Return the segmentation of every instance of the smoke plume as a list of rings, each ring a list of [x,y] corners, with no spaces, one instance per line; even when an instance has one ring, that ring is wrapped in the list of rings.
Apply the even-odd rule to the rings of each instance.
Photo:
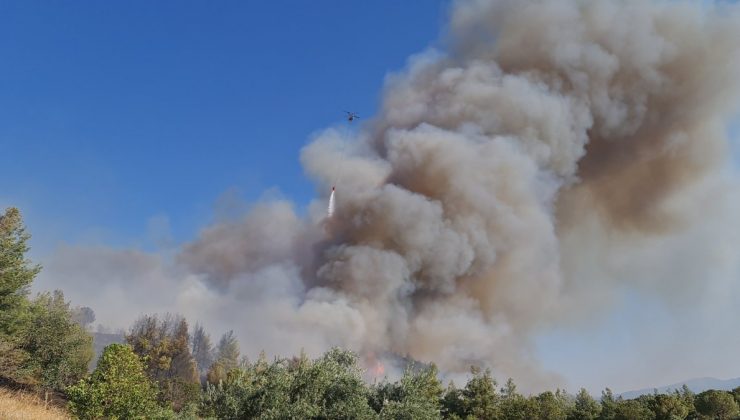
[[[727,123],[737,109],[740,67],[740,17],[736,6],[664,1],[455,1],[443,50],[429,50],[412,57],[405,71],[388,76],[378,116],[353,133],[330,127],[303,149],[300,160],[322,194],[301,217],[287,200],[259,202],[239,221],[215,223],[179,249],[174,259],[131,251],[121,252],[64,248],[58,262],[47,264],[51,274],[63,279],[83,278],[70,260],[95,272],[104,293],[147,310],[176,310],[194,321],[236,329],[247,353],[289,354],[303,349],[312,354],[337,344],[368,354],[393,354],[435,364],[445,373],[465,372],[472,363],[493,367],[496,376],[512,376],[530,389],[560,383],[558,375],[540,367],[531,337],[547,328],[589,323],[582,320],[610,307],[624,288],[659,297],[669,306],[695,303],[737,276],[736,234],[720,225],[737,203],[737,186],[728,174]],[[152,298],[116,285],[142,273],[151,282],[169,284],[168,301],[141,307]],[[326,218],[328,193],[339,178],[333,217]],[[94,307],[100,319],[120,317],[119,308]],[[116,278],[105,277],[108,263],[117,266]],[[70,254],[91,253],[81,261]]]

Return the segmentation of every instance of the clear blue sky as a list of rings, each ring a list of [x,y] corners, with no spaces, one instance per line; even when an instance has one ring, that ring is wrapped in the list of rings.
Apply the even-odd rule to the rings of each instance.
[[[46,251],[58,241],[76,242],[95,237],[108,243],[128,244],[145,234],[150,217],[167,215],[177,240],[187,240],[211,217],[214,200],[228,188],[238,188],[248,202],[274,186],[301,205],[315,194],[298,161],[300,150],[314,131],[342,122],[344,108],[354,110],[367,117],[375,111],[385,73],[402,68],[408,56],[437,41],[449,7],[449,0],[415,2],[342,0],[310,1],[82,1],[21,1],[0,3],[0,183],[0,206],[17,205],[24,211],[37,251]]]

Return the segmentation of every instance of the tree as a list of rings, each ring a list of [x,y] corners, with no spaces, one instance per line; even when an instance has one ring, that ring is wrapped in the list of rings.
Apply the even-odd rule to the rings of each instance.
[[[512,378],[509,378],[501,391],[502,396],[499,409],[502,417],[506,419],[519,419],[524,420],[537,418],[539,412],[536,399],[528,399],[519,393]]]
[[[575,405],[568,417],[569,420],[594,420],[600,415],[601,408],[598,402],[591,397],[589,393],[582,387],[575,399]]]
[[[245,418],[249,418],[246,413],[251,410],[249,400],[253,398],[257,391],[258,387],[256,380],[251,371],[239,369],[235,369],[217,383],[207,383],[206,388],[201,399],[201,403],[199,409],[199,414],[205,418],[222,418],[226,419]]]
[[[380,419],[426,419],[441,418],[441,406],[440,402],[443,391],[441,384],[436,376],[438,372],[436,366],[432,365],[415,372],[408,368],[399,382],[395,383],[382,383],[374,389],[371,406],[380,414]]]
[[[198,379],[196,362],[189,349],[190,338],[187,321],[182,317],[177,324],[172,338],[173,344],[173,352],[171,369],[169,373],[171,377],[176,377],[190,382],[194,382]]]
[[[77,307],[72,310],[72,319],[85,329],[88,329],[96,319],[94,311],[91,308],[83,306],[84,307]]]
[[[358,357],[354,352],[333,348],[318,359],[310,362],[304,355],[289,365],[289,369],[292,374],[292,379],[289,393],[290,397],[290,405],[300,408],[307,413],[317,413],[313,418],[326,419],[338,419],[342,418],[367,419],[376,417],[368,402],[368,391],[362,378],[362,372],[358,365]]]
[[[240,351],[238,342],[232,330],[230,330],[221,337],[217,349],[216,360],[211,365],[207,374],[207,382],[215,384],[225,379],[228,372],[236,368],[239,364]]]
[[[709,418],[720,420],[733,419],[740,414],[740,410],[736,401],[730,392],[714,390],[707,390],[695,396],[695,408],[698,413]]]
[[[239,362],[240,352],[239,344],[234,334],[233,330],[230,330],[221,337],[218,345],[217,360],[227,371],[237,367]]]
[[[180,316],[167,314],[161,319],[155,315],[142,317],[135,322],[126,338],[127,343],[131,345],[135,353],[145,361],[145,370],[148,376],[160,389],[159,400],[163,403],[170,403],[174,409],[178,411],[189,403],[193,402],[198,398],[199,386],[199,381],[196,369],[196,364],[190,352],[188,326],[186,320]]]
[[[193,334],[192,341],[192,354],[196,362],[198,370],[201,376],[204,376],[213,363],[214,355],[213,356],[214,351],[210,337],[205,331],[201,324],[196,323]]]
[[[538,414],[537,418],[541,420],[565,420],[569,411],[568,400],[565,392],[558,389],[555,393],[548,391],[542,393],[535,397],[538,408]]]
[[[337,349],[332,349],[317,360],[310,360],[304,355],[290,360],[278,359],[269,364],[263,356],[253,364],[246,364],[229,371],[225,379],[216,384],[209,383],[203,397],[200,414],[205,417],[230,418],[260,418],[341,419],[369,419],[377,417],[368,404],[368,391],[362,379],[361,372],[357,365],[357,357],[354,353]]]
[[[24,257],[28,249],[27,242],[30,237],[25,230],[20,213],[16,208],[9,208],[0,218],[0,377],[14,381],[32,385],[41,385],[47,389],[61,389],[78,380],[87,373],[87,367],[93,353],[91,337],[72,321],[70,309],[61,292],[41,294],[32,302],[28,300],[29,287],[41,267],[32,264]]]
[[[689,409],[689,413],[688,417],[692,418],[696,417],[695,399],[695,395],[689,388],[686,384],[682,384],[681,390],[675,390],[675,393],[686,407]]]
[[[8,208],[0,217],[0,377],[14,381],[28,381],[31,374],[26,367],[28,355],[21,347],[21,332],[26,326],[29,314],[29,303],[27,298],[30,285],[40,270],[39,265],[34,265],[24,256],[29,248],[27,244],[30,235],[26,233],[20,212],[15,208]]]
[[[677,392],[669,395],[663,394],[654,395],[651,408],[655,415],[655,420],[674,420],[685,419],[689,413],[689,408]]]
[[[601,403],[601,411],[599,416],[599,420],[613,420],[616,415],[616,410],[620,400],[621,402],[621,397],[615,398],[611,389],[607,388],[602,392]]]
[[[619,401],[615,411],[615,420],[651,420],[655,418],[654,414],[646,404],[639,400],[633,400]]]
[[[34,265],[24,257],[29,248],[27,242],[30,237],[25,231],[20,212],[15,208],[8,208],[0,218],[0,334],[11,335],[19,330],[24,319],[21,313],[26,305],[30,285],[40,270],[40,266]]]
[[[109,418],[113,419],[154,418],[160,417],[164,414],[155,402],[156,390],[145,374],[143,364],[130,346],[121,344],[113,344],[105,348],[96,368],[92,375],[86,379],[81,380],[75,385],[68,388],[69,406],[71,412],[76,416],[83,419]]]
[[[220,362],[216,361],[216,362],[212,363],[206,375],[206,382],[212,384],[217,384],[223,381],[227,378],[229,372],[225,368]]]
[[[496,391],[496,382],[492,377],[489,369],[482,371],[477,367],[471,367],[471,372],[472,376],[463,391],[464,409],[465,416],[471,416],[475,418],[498,418],[500,397]]]
[[[462,390],[457,388],[452,380],[445,391],[441,401],[441,413],[443,418],[448,419],[462,419],[465,414],[464,400]]]
[[[79,380],[87,374],[89,364],[94,354],[92,338],[83,328],[72,319],[72,314],[62,292],[58,290],[51,294],[47,293],[41,294],[32,302],[29,324],[23,334],[21,346],[28,355],[26,366],[35,376],[43,387],[49,389],[61,390]]]
[[[502,399],[505,399],[512,398],[518,395],[517,389],[515,384],[512,378],[508,378],[506,384],[500,389]]]
[[[164,379],[159,381],[158,384],[164,395],[163,399],[172,403],[172,407],[177,411],[181,411],[186,405],[193,403],[198,400],[200,392],[199,377],[197,370],[197,365],[190,351],[189,346],[190,337],[188,330],[188,325],[185,319],[181,318],[177,324],[172,340],[173,344],[171,368]]]

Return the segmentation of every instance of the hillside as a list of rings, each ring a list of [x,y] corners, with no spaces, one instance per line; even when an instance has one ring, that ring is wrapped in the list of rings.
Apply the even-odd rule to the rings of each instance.
[[[4,388],[0,388],[0,419],[7,420],[61,420],[72,419],[64,409],[49,404],[46,408],[43,400],[34,395],[20,391],[14,391]]]
[[[660,393],[669,393],[676,389],[681,389],[685,383],[691,391],[695,393],[699,393],[710,389],[719,390],[726,390],[728,391],[740,386],[740,378],[737,378],[724,380],[708,377],[703,378],[697,378],[669,385],[658,387],[657,390]],[[625,399],[632,399],[642,395],[655,393],[654,392],[656,388],[647,388],[643,389],[625,392],[619,395]]]

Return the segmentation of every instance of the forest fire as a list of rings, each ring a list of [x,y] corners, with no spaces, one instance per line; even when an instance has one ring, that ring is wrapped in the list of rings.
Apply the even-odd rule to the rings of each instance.
[[[382,378],[386,374],[386,370],[385,365],[380,359],[375,352],[370,352],[365,355],[363,362],[365,369],[367,379],[372,380],[376,380]]]

